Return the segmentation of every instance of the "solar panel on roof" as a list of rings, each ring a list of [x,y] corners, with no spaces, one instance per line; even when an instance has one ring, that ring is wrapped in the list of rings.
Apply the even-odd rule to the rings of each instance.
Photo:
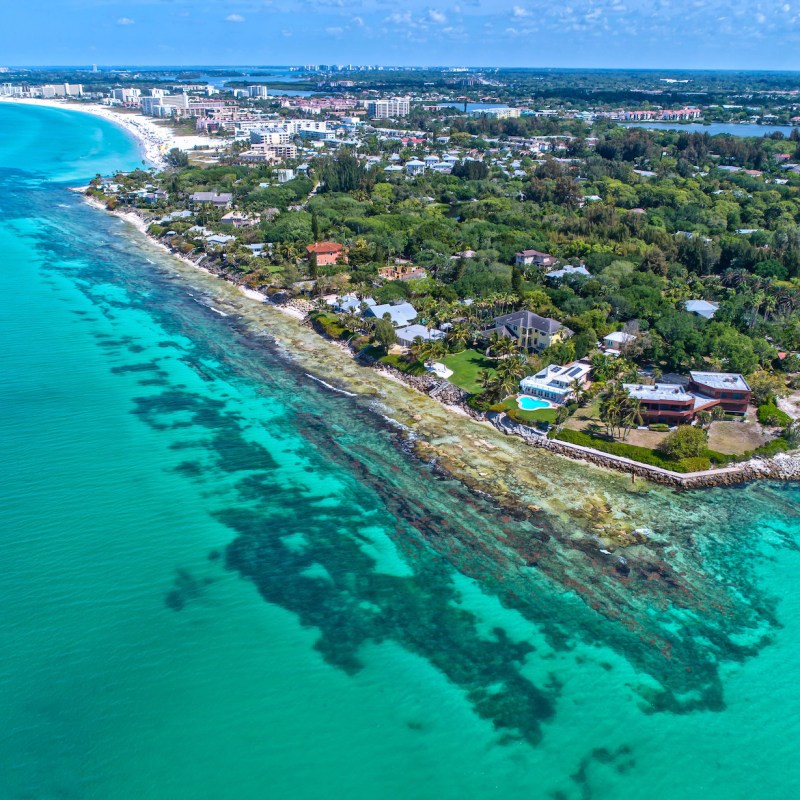
[[[571,377],[574,377],[583,371],[581,367],[575,367],[566,374]]]

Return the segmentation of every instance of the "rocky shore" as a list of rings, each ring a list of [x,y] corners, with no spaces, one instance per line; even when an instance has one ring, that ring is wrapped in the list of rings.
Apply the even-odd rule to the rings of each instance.
[[[550,439],[527,427],[510,423],[503,415],[478,413],[466,404],[467,394],[456,386],[433,375],[412,376],[389,365],[360,357],[343,343],[330,341],[314,330],[306,318],[312,306],[306,301],[293,299],[280,294],[272,298],[245,288],[237,281],[238,277],[211,263],[204,263],[173,251],[167,246],[146,233],[146,218],[136,210],[117,210],[109,212],[137,228],[154,245],[191,267],[223,281],[248,297],[298,322],[317,339],[346,353],[349,360],[363,376],[366,369],[381,381],[404,385],[415,392],[428,397],[452,417],[455,411],[460,419],[469,418],[469,424],[485,426],[489,423],[501,433],[540,452],[547,451],[547,459],[553,455],[630,477],[630,486],[639,486],[636,481],[658,484],[678,490],[686,490],[727,486],[761,480],[800,481],[800,457],[784,454],[767,459],[756,459],[732,466],[695,473],[676,473],[577,445]],[[479,470],[465,469],[466,461],[450,462],[448,458],[433,452],[419,439],[412,449],[417,456],[436,463],[438,469],[449,472],[473,488],[501,498],[504,492],[496,493],[487,490],[480,479],[488,476]],[[408,419],[412,424],[426,422],[421,412],[411,412]],[[351,388],[369,393],[375,389],[360,381],[362,385]],[[101,203],[88,196],[88,201],[97,208],[104,208]]]

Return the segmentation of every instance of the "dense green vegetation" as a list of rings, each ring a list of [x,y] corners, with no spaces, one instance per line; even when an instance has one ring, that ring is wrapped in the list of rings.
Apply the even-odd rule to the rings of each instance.
[[[559,319],[577,334],[562,356],[584,355],[598,337],[627,323],[642,331],[631,359],[677,371],[704,364],[747,374],[773,363],[779,349],[800,349],[800,177],[792,173],[777,185],[769,177],[782,175],[775,155],[794,149],[794,143],[617,128],[600,137],[594,148],[579,140],[569,146],[577,161],[566,165],[551,159],[528,167],[525,178],[504,176],[500,148],[484,180],[426,173],[414,179],[392,178],[349,155],[316,161],[309,176],[276,186],[269,167],[190,167],[167,173],[158,180],[170,194],[168,207],[177,206],[194,189],[232,192],[237,208],[264,215],[259,226],[236,231],[237,242],[218,254],[253,285],[288,286],[311,275],[311,265],[302,258],[302,247],[318,236],[344,242],[350,249],[350,266],[318,269],[319,291],[335,290],[337,279],[375,293],[377,301],[428,300],[445,307],[468,297],[478,302],[473,317],[499,312],[497,299],[504,296],[506,309],[524,308]],[[535,269],[519,274],[512,268],[514,253],[529,246],[546,251],[566,262],[584,262],[592,277],[552,284]],[[408,259],[429,270],[430,279],[373,286],[378,268],[395,257]],[[192,220],[172,223],[171,229],[183,236],[195,222],[223,230],[220,211],[204,209]],[[682,311],[684,301],[696,297],[721,304],[713,322]],[[762,168],[763,176],[720,171],[721,164]],[[243,246],[258,241],[273,244],[268,258],[256,256]],[[315,180],[327,177],[323,190],[306,201]],[[468,248],[477,254],[472,258],[452,257]],[[653,177],[641,177],[633,168],[655,171]],[[600,202],[582,203],[587,194],[601,197]]]
[[[513,137],[535,135],[545,125],[537,116],[503,120],[461,118],[449,120],[447,135],[415,146],[365,135],[357,148],[315,158],[295,179],[278,184],[271,166],[177,166],[157,176],[139,171],[116,179],[125,187],[110,201],[146,206],[155,218],[151,233],[228,277],[271,294],[323,296],[350,293],[382,303],[411,302],[428,329],[448,323],[445,340],[414,343],[405,356],[391,349],[397,337],[388,319],[368,320],[356,310],[336,315],[326,306],[311,317],[320,332],[362,348],[372,341],[378,360],[412,374],[422,374],[426,359],[442,360],[454,372],[451,381],[472,394],[471,407],[486,411],[515,393],[520,379],[547,364],[591,357],[600,418],[609,440],[592,437],[593,445],[661,466],[728,462],[729,457],[708,451],[704,437],[712,416],[703,413],[699,427],[671,433],[658,453],[626,444],[627,432],[643,423],[640,403],[632,401],[621,385],[694,369],[739,372],[749,378],[761,423],[786,428],[790,421],[774,400],[798,384],[800,337],[800,173],[783,167],[800,156],[797,136],[750,139],[672,131],[651,131],[595,124],[593,131],[581,120],[559,121],[558,152],[535,159],[513,149]],[[519,352],[512,339],[480,337],[496,316],[523,309],[556,319],[573,333],[541,353]],[[234,207],[259,219],[251,226],[237,229],[221,220],[225,210],[201,205],[189,217],[160,221],[160,215],[187,207],[192,191],[231,192]],[[402,161],[456,151],[462,158],[450,174],[427,171],[413,178],[384,171],[393,154]],[[584,264],[590,275],[548,280],[543,269],[515,265],[515,253],[531,248],[551,254],[561,264]],[[348,257],[326,267],[307,255],[305,246],[324,239],[342,243]],[[597,340],[621,328],[635,336],[617,360],[597,355]],[[424,268],[423,278],[387,281],[378,270],[399,263]],[[516,421],[561,423],[554,410],[524,412],[510,404],[504,410]],[[716,304],[713,320],[691,314],[684,305],[694,299]],[[147,185],[167,191],[167,200],[145,201],[132,191]],[[208,231],[235,237],[227,243],[208,242]]]

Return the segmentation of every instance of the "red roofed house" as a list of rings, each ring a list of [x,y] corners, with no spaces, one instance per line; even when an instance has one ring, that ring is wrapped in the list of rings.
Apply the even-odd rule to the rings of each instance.
[[[344,251],[344,247],[339,243],[326,241],[307,246],[307,251],[310,259],[312,254],[316,254],[316,262],[318,266],[330,266],[347,259]]]
[[[515,259],[516,266],[535,266],[541,268],[547,268],[553,266],[557,263],[557,259],[551,255],[532,249],[524,250],[516,254]]]

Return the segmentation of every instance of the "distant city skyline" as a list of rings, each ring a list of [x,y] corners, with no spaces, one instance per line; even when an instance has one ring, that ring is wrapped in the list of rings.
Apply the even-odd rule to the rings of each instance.
[[[412,0],[397,5],[381,0],[252,0],[67,0],[40,0],[33,4],[15,3],[0,15],[0,56],[4,66],[134,64],[138,66],[332,63],[464,66],[689,69],[800,69],[800,0],[567,0],[566,5],[520,0],[461,0],[455,3]]]

